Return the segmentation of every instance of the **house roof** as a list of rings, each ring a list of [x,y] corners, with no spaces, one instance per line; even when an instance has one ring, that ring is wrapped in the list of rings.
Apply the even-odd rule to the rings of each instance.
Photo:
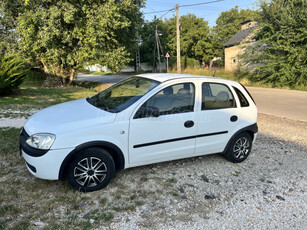
[[[228,41],[222,46],[227,47],[233,46],[238,44],[254,31],[256,27],[254,26],[255,27],[251,27],[247,29],[238,31],[235,35],[228,40]]]
[[[240,25],[242,25],[252,21],[253,20],[247,19],[249,20],[246,20],[240,23]]]

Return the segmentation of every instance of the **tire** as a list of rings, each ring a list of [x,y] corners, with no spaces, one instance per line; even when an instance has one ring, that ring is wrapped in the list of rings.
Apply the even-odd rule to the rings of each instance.
[[[251,151],[252,145],[252,139],[250,135],[248,133],[244,132],[239,134],[231,141],[231,142],[227,150],[226,151],[225,155],[224,155],[226,159],[234,163],[237,163],[242,162],[247,158]]]
[[[109,184],[113,177],[115,172],[115,166],[114,161],[112,157],[109,152],[104,149],[98,148],[88,148],[77,153],[73,159],[69,164],[65,173],[66,179],[69,184],[75,189],[84,192],[90,192],[102,189]]]

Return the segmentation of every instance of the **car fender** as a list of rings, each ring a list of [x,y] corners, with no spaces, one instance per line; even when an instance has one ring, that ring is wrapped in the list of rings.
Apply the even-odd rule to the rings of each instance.
[[[99,147],[104,148],[109,151],[113,158],[117,170],[123,170],[125,167],[125,158],[123,153],[121,149],[116,145],[112,143],[105,141],[91,141],[79,145],[72,151],[68,154],[62,163],[60,169],[59,174],[59,178],[60,180],[64,179],[65,175],[65,170],[67,163],[69,163],[73,158],[73,156],[84,149],[92,147]]]
[[[250,125],[239,130],[232,135],[222,153],[223,154],[225,154],[229,146],[233,140],[238,134],[243,132],[247,132],[251,134],[252,134],[251,138],[254,139],[254,134],[258,132],[258,128],[257,123],[253,123],[255,124]]]

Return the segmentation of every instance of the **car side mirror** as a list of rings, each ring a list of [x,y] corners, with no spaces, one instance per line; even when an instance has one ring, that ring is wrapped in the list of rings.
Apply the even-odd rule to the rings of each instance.
[[[149,107],[143,107],[139,108],[139,109],[136,113],[134,117],[134,119],[144,118],[149,117],[159,117],[160,115],[159,109],[157,107],[151,106],[147,106]]]

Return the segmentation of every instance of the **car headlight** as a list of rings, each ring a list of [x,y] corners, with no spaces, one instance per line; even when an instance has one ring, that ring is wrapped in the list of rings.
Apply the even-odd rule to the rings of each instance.
[[[44,133],[38,133],[40,134],[35,134],[29,137],[26,141],[26,143],[30,146],[34,148],[46,150],[49,150],[54,142],[55,140],[55,136],[54,134]]]

